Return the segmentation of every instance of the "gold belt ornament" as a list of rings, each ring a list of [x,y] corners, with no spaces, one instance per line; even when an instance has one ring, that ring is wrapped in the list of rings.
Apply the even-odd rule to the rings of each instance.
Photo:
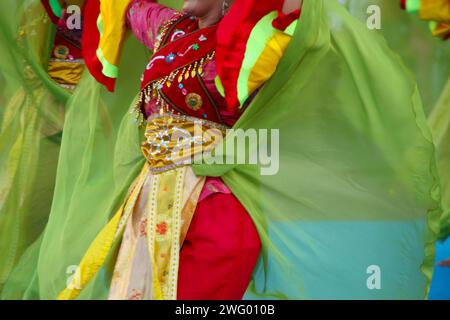
[[[80,80],[85,67],[83,60],[73,60],[73,61],[61,59],[51,59],[48,65],[48,73],[51,78],[64,87],[68,87],[72,89],[78,84]]]
[[[151,173],[159,173],[194,163],[195,157],[204,153],[212,150],[223,140],[227,127],[217,123],[189,116],[168,113],[164,114],[156,114],[148,118],[145,133],[146,140],[142,144],[141,149],[150,167]]]

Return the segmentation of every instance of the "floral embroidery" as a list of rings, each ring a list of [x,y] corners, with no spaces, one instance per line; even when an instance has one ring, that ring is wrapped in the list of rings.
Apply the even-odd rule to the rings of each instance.
[[[141,220],[139,226],[139,233],[141,237],[146,237],[147,235],[147,218],[145,217],[142,219]]]
[[[141,291],[134,289],[133,288],[132,293],[128,298],[128,300],[142,300],[143,294]]]
[[[168,223],[164,221],[156,225],[156,232],[160,235],[166,235],[168,227],[167,224]]]

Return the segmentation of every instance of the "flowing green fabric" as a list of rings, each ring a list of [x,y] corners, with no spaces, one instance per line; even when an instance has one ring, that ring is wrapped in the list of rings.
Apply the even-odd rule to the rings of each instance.
[[[39,1],[25,1],[1,1],[0,6],[0,292],[7,277],[27,247],[39,237],[47,221],[52,199],[65,103],[70,94],[62,89],[50,79],[46,72],[46,68],[51,49],[52,31],[51,23]]]
[[[381,30],[391,48],[400,55],[404,62],[417,79],[418,85],[423,101],[424,109],[428,117],[429,124],[431,128],[438,153],[437,159],[442,190],[444,215],[441,220],[441,227],[440,238],[447,238],[450,234],[450,168],[449,163],[450,145],[448,128],[450,123],[450,41],[444,41],[432,36],[429,27],[429,22],[420,20],[418,16],[399,10],[399,1],[385,0],[345,0],[345,5],[352,14],[366,24],[369,15],[366,9],[371,5],[376,5],[380,8],[381,18]]]
[[[198,175],[221,176],[247,209],[259,231],[263,247],[262,254],[245,298],[306,299],[391,299],[420,299],[425,297],[433,266],[435,237],[439,229],[440,199],[433,144],[416,85],[397,55],[393,54],[381,36],[370,31],[353,17],[335,0],[304,0],[303,12],[292,42],[274,76],[258,94],[235,127],[243,129],[278,129],[280,134],[279,149],[279,173],[271,176],[262,176],[258,165],[200,165],[193,167]],[[116,94],[107,93],[86,73],[69,103],[64,128],[52,209],[44,234],[26,252],[4,288],[1,298],[54,299],[65,287],[90,244],[120,206],[130,185],[145,163],[139,147],[144,135],[127,112],[139,85],[138,78],[146,63],[145,50],[131,40],[127,44]],[[120,240],[117,242],[101,270],[82,292],[78,299],[106,299]],[[380,281],[373,282],[373,269]]]
[[[421,21],[417,15],[412,15],[398,9],[397,1],[381,0],[374,1],[354,0],[347,0],[346,3],[351,13],[365,22],[368,16],[366,10],[369,5],[377,5],[381,8],[382,20],[382,31],[390,47],[400,55],[405,63],[414,74],[417,79],[418,85],[423,101],[425,111],[429,121],[438,153],[438,166],[442,189],[444,214],[441,220],[441,227],[440,238],[447,238],[450,234],[450,170],[448,158],[450,151],[449,134],[448,129],[450,121],[450,104],[449,99],[450,91],[450,42],[439,39],[432,36],[427,21]]]
[[[259,128],[279,129],[280,171],[274,176],[262,176],[256,166],[202,166],[194,168],[198,174],[221,176],[250,213],[257,226],[263,245],[263,254],[254,274],[254,279],[246,298],[339,298],[384,299],[388,298],[413,299],[425,297],[433,269],[434,243],[439,227],[439,188],[432,140],[416,85],[397,55],[390,51],[382,37],[358,22],[333,0],[306,0],[295,36],[275,74],[235,126],[242,129]],[[381,290],[369,289],[366,282],[372,269],[381,271]]]
[[[444,212],[441,219],[441,228],[439,238],[444,240],[450,236],[450,77],[440,97],[429,118],[429,123],[431,127],[435,143],[438,150],[438,166],[441,183],[442,195],[442,205]]]
[[[435,107],[449,77],[450,71],[450,42],[439,39],[432,36],[429,27],[428,22],[420,20],[418,15],[410,14],[399,9],[399,1],[385,0],[346,0],[345,3],[350,13],[366,24],[373,13],[368,13],[368,8],[373,5],[380,7],[381,29],[379,32],[383,34],[391,49],[400,55],[403,61],[417,79],[419,89],[422,97],[425,112],[428,116]]]
[[[140,150],[141,135],[132,117],[128,113],[132,101],[139,89],[139,78],[150,56],[149,51],[130,36],[124,49],[121,74],[117,92],[109,93],[86,72],[83,76],[75,92],[65,106],[66,111],[60,156],[49,154],[53,167],[58,163],[58,172],[53,204],[50,212],[52,190],[39,189],[44,195],[50,197],[46,203],[42,195],[36,194],[36,200],[49,205],[41,210],[46,224],[44,233],[32,243],[28,242],[28,250],[15,251],[17,256],[23,255],[10,276],[9,272],[13,265],[5,273],[6,284],[1,292],[1,299],[54,299],[74,272],[74,268],[97,233],[105,224],[116,205],[120,202],[143,162]],[[1,14],[6,27],[1,30],[10,32],[11,42],[3,42],[5,55],[16,53],[6,46],[15,43],[16,22],[10,12],[17,2],[8,2],[0,4],[4,9]],[[25,3],[18,8],[19,12],[40,15],[43,10],[39,0],[28,0],[27,4],[33,4],[32,8],[25,8]],[[20,237],[28,237],[38,229],[36,225],[26,229],[20,225]],[[55,178],[43,170],[41,181],[55,186]],[[159,2],[169,6],[181,7],[182,0],[168,0]],[[34,108],[39,111],[46,110],[46,105],[40,101],[36,101]],[[14,217],[12,208],[18,208],[15,202],[8,210],[5,206],[6,217]],[[100,298],[101,294],[84,290],[85,297]],[[10,77],[20,85],[26,82],[16,73]],[[14,190],[26,195],[30,194],[18,184],[14,184]],[[0,226],[0,237],[7,236],[2,230],[8,230],[8,225],[3,222]],[[25,166],[18,172],[26,177],[32,168]],[[34,217],[41,214],[33,208],[25,211]],[[0,250],[0,259],[7,258],[6,251]],[[22,127],[12,126],[19,132],[23,132]],[[5,68],[2,63],[2,74],[8,64],[5,60]],[[32,223],[31,217],[26,217],[25,221]],[[2,150],[2,156],[10,153]],[[12,231],[8,237],[17,235]],[[40,73],[45,73],[41,66]],[[42,45],[42,41],[35,42]]]

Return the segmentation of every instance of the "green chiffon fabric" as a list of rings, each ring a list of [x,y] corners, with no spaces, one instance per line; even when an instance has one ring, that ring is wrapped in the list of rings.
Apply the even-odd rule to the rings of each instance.
[[[399,1],[385,0],[345,0],[344,2],[350,13],[356,17],[364,23],[366,23],[372,13],[367,13],[367,9],[372,5],[378,6],[380,10],[381,26],[379,32],[383,34],[391,49],[400,55],[404,63],[416,77],[424,106],[425,113],[429,115],[436,105],[450,75],[450,42],[439,39],[432,36],[428,22],[420,20],[418,14],[410,14],[404,11],[400,10]]]
[[[442,216],[440,225],[441,227],[439,238],[444,240],[450,236],[450,78],[444,88],[438,101],[429,117],[429,123],[432,129],[434,139],[438,152],[438,166],[441,183],[442,195],[442,205],[444,212]]]
[[[65,103],[69,97],[69,93],[62,89],[51,80],[45,71],[50,53],[52,34],[51,24],[39,1],[13,1],[8,0],[0,2],[0,171],[0,292],[9,274],[25,250],[39,237],[47,221],[51,206],[62,127]]]
[[[434,147],[416,84],[398,56],[389,49],[383,38],[352,18],[335,0],[316,1],[306,0],[294,39],[274,75],[235,126],[241,128],[271,128],[280,130],[280,170],[276,176],[260,176],[258,168],[250,166],[202,166],[195,168],[198,174],[221,176],[248,210],[256,224],[263,243],[263,254],[254,274],[254,279],[247,294],[247,298],[358,298],[365,299],[390,298],[425,298],[433,267],[435,237],[439,231],[440,199]],[[372,268],[379,268],[382,278],[379,290],[371,290],[366,281]]]
[[[384,35],[390,47],[401,56],[403,61],[416,78],[423,102],[424,110],[427,115],[429,124],[431,128],[438,153],[437,158],[442,191],[442,204],[444,211],[441,221],[440,239],[446,239],[450,234],[450,163],[449,159],[450,149],[450,41],[444,41],[432,36],[429,27],[429,22],[420,20],[417,14],[409,14],[404,11],[399,10],[399,1],[385,0],[343,0],[344,4],[353,15],[365,23],[370,15],[366,9],[371,5],[377,5],[380,9],[382,23],[380,32]]]
[[[416,82],[397,54],[393,53],[380,34],[370,31],[335,0],[304,0],[303,12],[293,39],[274,76],[262,89],[237,123],[235,129],[279,129],[279,171],[276,175],[262,176],[259,165],[195,165],[197,175],[220,176],[247,209],[257,227],[262,243],[262,252],[245,297],[251,299],[421,299],[426,297],[433,267],[435,241],[439,231],[440,193],[434,147]],[[131,38],[126,43],[116,94],[107,93],[87,72],[68,102],[51,212],[44,232],[28,248],[8,278],[1,294],[3,299],[55,299],[66,286],[90,244],[120,206],[130,185],[145,163],[139,147],[144,135],[128,113],[139,86],[139,77],[149,56],[144,47]],[[78,299],[106,299],[120,241],[115,244],[101,270],[81,293]],[[179,6],[180,1],[167,3]],[[269,141],[270,148],[277,141]],[[260,146],[265,143],[261,135]]]
[[[0,84],[2,104],[1,113],[2,121],[7,121],[6,109],[15,122],[2,130],[1,151],[2,168],[9,168],[0,173],[10,180],[2,179],[0,227],[0,268],[1,272],[0,293],[2,299],[54,299],[74,271],[73,267],[109,216],[122,189],[126,190],[142,163],[139,146],[140,134],[128,111],[139,87],[139,78],[150,56],[148,50],[133,38],[129,38],[124,49],[123,68],[117,91],[113,94],[108,92],[86,72],[72,96],[53,82],[45,72],[52,38],[51,23],[41,24],[46,14],[39,0],[1,1],[1,73]],[[47,95],[40,100],[34,99],[36,91],[29,91],[28,109],[21,107],[19,102],[13,101],[16,89],[24,91],[38,80]],[[60,278],[52,279],[53,262],[47,261],[43,264],[38,263],[45,256],[53,256],[48,241],[59,247],[53,252],[59,268]],[[38,77],[31,82],[24,78],[22,70],[29,63]],[[23,49],[17,39],[24,23],[30,31]],[[181,7],[182,0],[162,0],[162,4],[175,7]],[[34,125],[31,121],[29,109],[41,115]],[[56,134],[52,131],[55,110],[59,110]],[[52,134],[39,139],[40,128]],[[41,165],[34,164],[41,158],[47,161]],[[81,207],[92,204],[92,212]],[[86,242],[72,243],[74,237]],[[46,148],[44,142],[51,141],[51,148]],[[66,228],[71,229],[63,236],[60,232]],[[85,223],[87,227],[72,233]],[[61,143],[61,132],[64,122],[64,132]],[[11,137],[16,137],[17,143],[12,143]],[[120,129],[122,120],[126,129]],[[41,20],[32,20],[37,15]],[[92,294],[91,299],[100,297]],[[115,155],[115,148],[121,148]],[[57,98],[58,104],[51,102]],[[20,248],[15,242],[21,242]]]

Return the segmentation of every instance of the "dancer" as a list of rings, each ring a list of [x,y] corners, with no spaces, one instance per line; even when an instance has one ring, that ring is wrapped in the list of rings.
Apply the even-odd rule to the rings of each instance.
[[[357,21],[336,0],[275,1],[235,0],[185,1],[182,14],[147,0],[121,1],[87,0],[84,16],[83,54],[90,72],[111,91],[136,80],[128,74],[129,65],[120,63],[128,28],[154,53],[146,65],[132,110],[138,113],[134,124],[123,106],[101,114],[89,95],[77,99],[80,108],[66,119],[61,156],[52,211],[41,243],[36,249],[37,263],[25,291],[41,299],[228,299],[255,298],[304,299],[325,298],[425,298],[429,282],[440,211],[440,198],[433,145],[416,85],[382,38]],[[246,154],[259,154],[258,162],[240,163],[227,148],[236,139],[226,130],[231,127],[256,138],[256,143],[247,146]],[[118,128],[104,126],[104,117],[123,118]],[[201,154],[202,164],[189,161]],[[16,273],[26,278],[29,270]]]

